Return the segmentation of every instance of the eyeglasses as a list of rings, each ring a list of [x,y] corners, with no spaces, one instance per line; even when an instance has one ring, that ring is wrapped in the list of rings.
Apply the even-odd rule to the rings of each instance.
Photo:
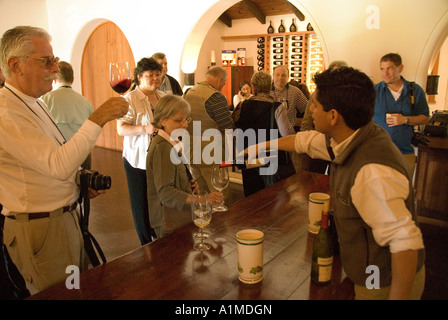
[[[48,56],[39,58],[34,57],[30,57],[33,59],[38,60],[44,63],[44,65],[46,69],[50,69],[53,65],[57,65],[60,59],[61,58],[55,57],[51,57]]]
[[[191,122],[192,118],[188,117],[190,118],[185,118],[171,119],[178,124],[182,124],[184,122],[188,123],[187,124]]]

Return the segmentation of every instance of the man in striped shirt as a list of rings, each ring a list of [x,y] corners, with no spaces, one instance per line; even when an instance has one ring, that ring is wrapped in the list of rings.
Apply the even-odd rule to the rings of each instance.
[[[273,73],[273,84],[271,94],[276,101],[283,102],[287,102],[288,118],[292,127],[294,127],[296,122],[296,118],[302,118],[308,104],[308,100],[303,93],[299,88],[288,84],[289,78],[289,71],[287,66],[282,65],[274,68]]]

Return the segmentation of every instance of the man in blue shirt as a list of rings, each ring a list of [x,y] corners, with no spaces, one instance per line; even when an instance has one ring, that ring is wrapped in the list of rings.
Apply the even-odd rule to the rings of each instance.
[[[393,141],[401,151],[410,167],[412,173],[414,172],[416,156],[415,158],[414,148],[411,144],[411,140],[414,132],[413,127],[417,125],[423,125],[428,123],[429,119],[429,109],[423,89],[417,84],[413,84],[413,91],[411,88],[411,83],[403,78],[401,75],[403,68],[401,56],[395,53],[390,53],[383,56],[380,61],[380,68],[383,81],[375,85],[376,97],[374,112],[374,121],[389,133]],[[414,104],[412,108],[411,100],[412,90],[414,98]]]

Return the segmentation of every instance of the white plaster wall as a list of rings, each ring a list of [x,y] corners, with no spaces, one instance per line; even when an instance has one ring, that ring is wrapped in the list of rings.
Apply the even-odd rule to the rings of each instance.
[[[130,0],[126,2],[115,0],[0,0],[0,33],[16,25],[29,24],[44,27],[52,34],[54,53],[64,59],[70,61],[78,71],[83,47],[90,33],[101,21],[110,20],[117,24],[127,37],[135,56],[136,61],[157,51],[164,51],[169,57],[169,73],[182,81],[181,67],[183,62],[193,62],[192,68],[196,68],[196,80],[202,79],[204,69],[210,62],[210,48],[231,45],[219,42],[222,35],[239,34],[246,34],[258,31],[265,33],[268,26],[248,21],[234,21],[234,27],[230,29],[224,26],[217,26],[220,22],[216,21],[221,14],[239,0],[166,0],[162,2],[154,0]],[[436,49],[440,49],[448,33],[448,0],[288,0],[301,10],[312,24],[323,44],[326,61],[341,59],[369,74],[375,82],[380,81],[378,61],[383,54],[391,51],[400,53],[403,57],[405,68],[402,74],[410,80],[415,80],[425,88],[429,65]],[[375,5],[379,11],[379,29],[370,30],[366,28],[366,20],[370,14],[365,11],[369,5]],[[220,50],[216,50],[217,60],[220,56]],[[80,84],[75,81],[75,88],[80,88]]]

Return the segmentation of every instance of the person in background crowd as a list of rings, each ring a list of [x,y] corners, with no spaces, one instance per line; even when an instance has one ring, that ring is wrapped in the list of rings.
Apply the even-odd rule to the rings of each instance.
[[[295,133],[287,117],[287,110],[283,104],[274,100],[270,93],[272,78],[270,74],[264,71],[258,71],[252,76],[251,81],[254,88],[254,95],[240,104],[232,115],[240,114],[238,119],[234,118],[235,122],[235,127],[243,130],[254,129],[257,137],[257,142],[261,142],[266,140],[270,140],[270,129],[277,130],[281,136],[286,136]],[[242,171],[244,193],[246,197],[275,183],[294,174],[295,170],[288,152],[280,151],[277,157],[278,165],[276,172],[269,175],[260,175],[260,168],[251,169]],[[265,132],[261,135],[260,136],[260,132]]]
[[[414,131],[414,126],[427,124],[429,121],[429,109],[425,94],[422,88],[414,82],[412,91],[411,83],[403,78],[401,74],[403,67],[401,56],[395,53],[390,53],[383,56],[380,60],[380,69],[383,80],[374,86],[377,94],[375,104],[375,111],[374,118],[375,122],[386,130],[390,135],[393,141],[404,155],[412,173],[414,172],[416,159],[414,148],[411,143]],[[411,93],[413,90],[413,99]],[[411,100],[415,101],[412,104]]]
[[[233,98],[233,109],[235,109],[241,101],[243,101],[251,97],[252,95],[251,91],[252,91],[251,85],[249,81],[245,80],[244,80],[240,82],[239,87],[239,91]]]
[[[87,268],[86,256],[78,219],[77,201],[81,192],[76,182],[77,169],[92,150],[103,126],[108,122],[124,115],[128,109],[128,103],[121,97],[110,98],[93,112],[67,143],[58,129],[45,103],[37,99],[52,90],[52,83],[59,71],[58,58],[54,56],[51,44],[51,37],[44,29],[28,26],[17,26],[5,32],[0,41],[0,67],[6,78],[5,87],[0,90],[0,201],[3,206],[1,214],[5,216],[3,234],[8,253],[25,281],[29,292],[33,294],[67,279],[66,267],[72,265],[78,266],[81,272]],[[94,197],[101,192],[90,189],[90,196]]]
[[[302,156],[303,161],[303,165],[309,168],[305,169],[308,171],[320,173],[324,174],[328,172],[329,173],[328,169],[331,164],[331,162],[325,160],[319,159],[311,159],[308,155],[304,154]],[[300,131],[306,131],[315,129],[311,111],[310,108],[314,100],[310,99],[309,101],[300,127]],[[342,67],[348,67],[348,64],[344,61],[338,60],[334,60],[336,61],[331,62],[328,68],[329,70],[333,70]],[[304,164],[306,162],[310,164],[308,166]]]
[[[58,66],[60,70],[54,82],[54,90],[42,96],[41,98],[47,105],[56,123],[67,142],[77,132],[84,122],[90,116],[93,111],[93,106],[85,97],[73,90],[71,86],[74,80],[74,74],[72,66],[67,62],[63,61],[59,61]],[[91,170],[91,155],[89,155],[82,165],[83,169]]]
[[[165,54],[160,52],[159,52],[152,54],[152,58],[156,60],[158,63],[162,65],[162,82],[159,88],[159,89],[167,94],[169,94],[182,95],[183,93],[182,89],[180,85],[176,79],[171,76],[167,74],[168,70],[168,64],[167,59]]]
[[[365,74],[353,68],[344,67],[333,70],[327,70],[313,77],[317,87],[312,97],[313,101],[312,108],[315,130],[299,132],[295,135],[278,139],[275,144],[269,142],[252,147],[244,152],[249,154],[249,162],[257,154],[275,145],[281,150],[293,151],[332,161],[330,177],[330,186],[335,197],[333,203],[334,214],[343,268],[347,275],[355,284],[355,299],[420,299],[424,289],[425,275],[424,259],[425,253],[422,234],[417,224],[413,190],[410,170],[403,156],[393,143],[387,133],[373,121],[375,98],[375,89],[372,80]],[[369,288],[372,272],[367,272],[369,266],[376,266],[380,271],[375,274],[379,281],[379,288]]]
[[[159,90],[162,74],[162,66],[152,58],[143,58],[138,62],[134,72],[134,79],[135,89],[128,93],[125,97],[129,104],[129,110],[126,116],[117,121],[117,131],[120,136],[124,136],[123,145],[123,157],[124,167],[127,179],[128,187],[133,218],[138,236],[142,245],[152,242],[156,237],[155,233],[150,224],[148,205],[146,170],[146,162],[147,152],[150,145],[152,135],[158,130],[152,126],[153,116],[153,110],[159,100],[165,93]]]
[[[147,159],[147,177],[149,209],[151,225],[159,238],[172,231],[173,225],[180,226],[191,222],[191,210],[190,206],[193,197],[192,192],[198,188],[197,181],[189,179],[187,172],[187,160],[182,155],[182,145],[176,137],[172,137],[173,130],[186,129],[191,120],[189,104],[181,97],[173,95],[166,95],[160,99],[155,108],[153,125],[158,131],[149,148]],[[222,200],[222,193],[213,192],[206,195],[211,205],[219,204]],[[172,162],[171,156],[174,147],[180,161],[176,164]]]
[[[287,104],[288,116],[291,126],[296,126],[296,118],[302,118],[306,108],[308,100],[303,93],[298,87],[290,85],[288,82],[289,80],[289,70],[287,66],[282,65],[274,68],[273,75],[273,83],[271,93],[275,101],[284,102]]]
[[[283,65],[274,68],[273,73],[273,83],[271,93],[275,100],[286,104],[289,122],[293,128],[300,128],[301,123],[308,101],[302,91],[297,87],[289,84],[289,70],[287,66]],[[301,163],[301,157],[295,153],[291,153],[290,156],[296,172],[300,171]]]
[[[204,132],[208,129],[216,129],[220,131],[222,135],[222,158],[219,162],[224,162],[225,150],[225,129],[233,129],[234,123],[227,105],[227,100],[221,91],[227,80],[227,72],[223,67],[217,66],[213,66],[207,70],[204,81],[199,82],[189,90],[184,96],[191,106],[191,117],[193,121],[193,126],[188,127],[191,141],[190,146],[191,150],[190,154],[191,160],[190,165],[194,179],[198,182],[200,190],[208,192],[213,191],[217,191],[213,186],[211,182],[211,176],[212,168],[214,164],[210,154],[203,152],[204,148],[211,142],[203,140]],[[195,156],[193,141],[201,141],[200,154]],[[228,187],[223,191],[225,202],[228,198]],[[200,130],[193,131],[193,127],[200,124]],[[195,138],[194,134],[199,135]]]

